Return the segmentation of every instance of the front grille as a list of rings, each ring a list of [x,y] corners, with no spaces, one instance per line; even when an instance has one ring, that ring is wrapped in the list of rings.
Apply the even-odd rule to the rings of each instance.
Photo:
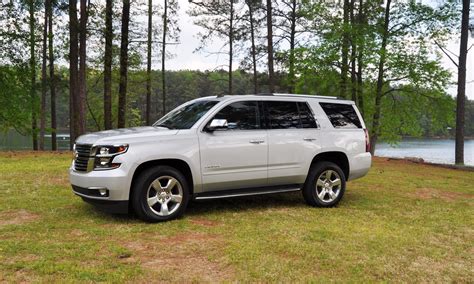
[[[92,145],[84,144],[76,144],[75,148],[75,152],[74,169],[77,171],[87,171],[88,167],[89,160],[91,155],[91,151]]]

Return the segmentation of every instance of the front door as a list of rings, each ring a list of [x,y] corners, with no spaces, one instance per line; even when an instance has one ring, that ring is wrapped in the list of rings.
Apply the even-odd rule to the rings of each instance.
[[[257,101],[241,101],[229,104],[220,110],[212,119],[223,119],[227,120],[227,128],[210,132],[205,130],[199,133],[199,139],[201,159],[201,167],[203,186],[203,191],[210,191],[267,186],[267,173],[268,151],[267,131],[261,127],[261,123],[259,105]]]

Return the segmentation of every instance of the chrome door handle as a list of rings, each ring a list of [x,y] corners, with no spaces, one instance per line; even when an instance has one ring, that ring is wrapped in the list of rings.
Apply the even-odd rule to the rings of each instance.
[[[303,138],[304,141],[312,142],[316,140],[316,138]]]
[[[260,144],[266,142],[263,140],[250,140],[249,142],[253,144]]]

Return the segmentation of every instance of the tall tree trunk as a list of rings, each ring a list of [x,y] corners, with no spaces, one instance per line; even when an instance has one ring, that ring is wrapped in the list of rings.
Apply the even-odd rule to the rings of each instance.
[[[289,92],[294,94],[295,90],[295,70],[294,72],[295,56],[294,51],[295,47],[296,27],[296,11],[298,3],[299,0],[292,0],[291,14],[290,35],[290,45],[289,66],[289,77],[290,81]]]
[[[254,14],[253,5],[253,1],[251,0],[247,0],[247,4],[249,11],[250,28],[251,38],[251,51],[252,59],[253,73],[253,77],[254,93],[257,94],[258,92],[257,68],[256,55],[255,37],[254,22],[254,17],[253,19]]]
[[[349,12],[350,4],[349,0],[344,0],[343,9],[343,31],[342,35],[341,58],[341,63],[340,86],[340,97],[346,98],[347,94],[347,74],[349,69],[348,65],[349,41],[349,37],[347,32],[347,28],[349,23]]]
[[[162,65],[161,69],[162,75],[162,115],[164,116],[166,113],[166,98],[167,94],[166,79],[166,68],[165,64],[166,60],[166,41],[168,29],[168,0],[164,0],[163,26],[162,48]]]
[[[364,43],[363,41],[359,41],[360,45],[357,50],[357,92],[358,106],[360,111],[363,116],[364,114],[364,110],[363,87],[363,53],[364,55],[363,47]],[[363,4],[363,0],[360,0],[359,12],[358,13],[358,19],[359,27],[365,26],[364,25],[365,21],[364,16]]]
[[[456,113],[456,130],[455,153],[455,164],[464,164],[464,131],[465,109],[465,96],[466,74],[466,68],[468,37],[469,30],[468,32],[470,5],[470,0],[463,0],[461,32],[460,51],[459,55],[458,72],[457,100]]]
[[[36,111],[37,111],[36,106],[36,67],[35,46],[36,42],[35,41],[35,28],[36,24],[35,17],[34,12],[35,14],[34,0],[29,0],[28,4],[29,6],[29,21],[30,35],[29,39],[30,49],[30,56],[29,63],[31,80],[30,93],[31,104],[32,122],[31,127],[32,125],[32,136],[33,150],[38,150],[37,124]]]
[[[386,55],[386,49],[388,38],[389,33],[388,28],[389,26],[390,16],[391,0],[387,0],[386,4],[385,13],[382,32],[382,39],[381,46],[379,52],[378,74],[376,91],[375,106],[375,110],[373,116],[372,127],[370,141],[371,148],[370,150],[372,155],[374,155],[376,144],[378,139],[380,123],[381,106],[381,102],[384,82],[384,70]]]
[[[273,62],[274,64],[273,53],[273,31],[272,10],[272,0],[268,0],[266,1],[266,5],[267,35],[267,45],[268,61],[268,65],[269,79],[268,77],[269,89],[270,93],[271,93],[275,92],[274,77],[274,69]]]
[[[233,79],[232,75],[233,51],[233,43],[234,37],[233,39],[234,33],[233,27],[234,21],[234,1],[230,0],[230,12],[229,33],[229,62],[228,85],[228,89],[229,95],[233,95]]]
[[[70,78],[69,82],[70,102],[70,141],[71,147],[78,135],[77,127],[78,113],[77,114],[78,106],[77,107],[78,99],[78,33],[78,29],[77,6],[77,0],[69,0],[69,30],[70,35],[69,58],[69,68]]]
[[[150,125],[151,123],[151,72],[152,50],[152,14],[153,0],[148,0],[148,23],[147,54],[147,64],[146,87],[146,125]],[[165,0],[165,7],[167,1]]]
[[[105,43],[104,66],[104,126],[105,130],[113,128],[112,123],[112,55],[113,25],[112,26],[113,4],[113,0],[106,0],[105,23]]]
[[[41,151],[45,150],[44,146],[45,138],[46,116],[46,107],[47,85],[47,48],[48,26],[48,18],[47,7],[50,0],[46,0],[45,4],[44,17],[44,22],[42,42],[42,60],[41,83],[42,86],[41,91],[40,114],[40,126],[39,149]]]
[[[355,0],[351,0],[350,5],[350,12],[351,30],[351,34],[350,32],[351,37],[350,41],[351,45],[351,99],[357,104],[358,104],[357,95],[357,88],[356,67],[356,56],[357,52],[356,41],[357,36],[354,34],[357,33],[356,25],[356,21],[354,16]]]
[[[78,101],[77,103],[78,121],[76,121],[77,125],[77,131],[76,135],[79,136],[86,132],[86,110],[85,106],[86,100],[86,59],[87,29],[88,7],[87,0],[80,0],[80,30],[79,39],[80,43],[79,48],[79,72]]]
[[[56,86],[54,68],[54,53],[53,38],[54,40],[53,31],[53,11],[52,0],[47,0],[48,21],[48,33],[49,65],[49,78],[51,101],[50,100],[51,120],[51,148],[54,152],[57,150],[57,129],[56,106]]]
[[[118,128],[124,128],[126,124],[126,101],[127,97],[128,65],[128,45],[129,41],[128,37],[129,29],[130,5],[130,0],[123,0],[122,20],[121,33],[120,63],[120,72],[119,95],[118,118]]]

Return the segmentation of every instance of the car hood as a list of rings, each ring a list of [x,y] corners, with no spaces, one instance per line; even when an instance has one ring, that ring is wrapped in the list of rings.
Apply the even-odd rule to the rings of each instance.
[[[170,130],[166,128],[160,127],[156,127],[149,126],[145,127],[141,127],[125,128],[109,130],[97,132],[86,134],[81,136],[76,139],[76,143],[81,144],[107,144],[122,143],[126,143],[135,138],[142,138],[151,137],[159,135],[172,135],[176,134],[179,130]]]

